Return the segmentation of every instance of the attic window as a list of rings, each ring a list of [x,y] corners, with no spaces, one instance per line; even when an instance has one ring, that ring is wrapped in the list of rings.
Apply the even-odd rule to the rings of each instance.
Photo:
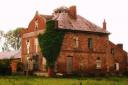
[[[35,28],[37,31],[38,27],[38,20],[36,18],[35,23]]]

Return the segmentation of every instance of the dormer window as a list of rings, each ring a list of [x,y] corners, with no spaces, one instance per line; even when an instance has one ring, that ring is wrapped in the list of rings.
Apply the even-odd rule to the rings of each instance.
[[[35,23],[35,28],[37,31],[38,27],[38,20],[36,18]]]
[[[74,48],[78,48],[79,46],[79,40],[78,36],[74,36],[73,39],[73,46]]]

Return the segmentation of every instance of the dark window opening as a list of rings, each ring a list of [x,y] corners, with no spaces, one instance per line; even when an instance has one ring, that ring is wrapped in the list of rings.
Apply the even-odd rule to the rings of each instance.
[[[111,54],[114,55],[114,48],[111,48]]]
[[[88,38],[88,48],[91,49],[93,48],[93,45],[92,38]]]

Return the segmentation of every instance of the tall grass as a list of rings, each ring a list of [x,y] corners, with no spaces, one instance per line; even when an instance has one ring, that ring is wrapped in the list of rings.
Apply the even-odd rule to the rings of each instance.
[[[0,85],[80,85],[80,82],[82,82],[82,85],[128,85],[128,78],[126,77],[115,77],[103,78],[105,77],[99,78],[95,78],[97,77],[93,78],[84,78],[80,80],[77,78],[49,78],[39,77],[31,76],[27,77],[23,76],[0,76]]]

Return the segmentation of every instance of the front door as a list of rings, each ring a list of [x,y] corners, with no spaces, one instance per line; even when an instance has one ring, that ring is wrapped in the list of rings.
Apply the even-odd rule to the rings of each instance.
[[[33,56],[33,69],[34,71],[38,71],[39,69],[39,56],[37,55],[35,56]]]
[[[68,56],[67,59],[67,72],[68,74],[72,73],[72,67],[73,69],[72,62],[73,64],[72,60],[72,56]]]

